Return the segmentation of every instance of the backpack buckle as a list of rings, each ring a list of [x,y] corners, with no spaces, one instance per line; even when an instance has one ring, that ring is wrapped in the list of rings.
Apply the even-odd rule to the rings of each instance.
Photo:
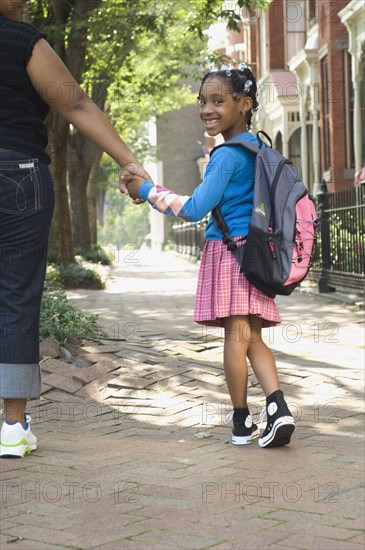
[[[237,245],[236,244],[230,237],[228,233],[224,233],[223,236],[222,242],[226,245],[228,250],[230,251],[234,251],[237,249]]]
[[[235,242],[231,240],[229,240],[227,244],[227,241],[225,244],[227,245],[227,249],[232,252],[233,250],[234,252],[237,248],[237,246]]]

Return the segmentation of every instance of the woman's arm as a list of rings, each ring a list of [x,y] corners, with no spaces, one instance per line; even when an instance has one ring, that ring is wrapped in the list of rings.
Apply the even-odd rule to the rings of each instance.
[[[112,157],[119,165],[124,166],[130,163],[137,163],[135,158],[107,118],[94,102],[89,98],[76,81],[62,61],[46,40],[40,39],[36,43],[27,66],[27,72],[34,87],[43,100],[59,114],[76,127],[79,131]],[[139,166],[139,174],[148,176]]]

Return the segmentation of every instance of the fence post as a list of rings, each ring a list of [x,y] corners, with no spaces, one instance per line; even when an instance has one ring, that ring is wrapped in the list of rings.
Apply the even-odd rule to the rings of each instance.
[[[328,192],[325,180],[322,180],[320,191],[317,196],[318,198],[318,211],[320,223],[321,239],[321,269],[318,282],[318,288],[320,293],[325,293],[334,291],[335,289],[328,284],[328,271],[330,268],[331,259],[330,240],[329,214],[328,210],[330,193]]]

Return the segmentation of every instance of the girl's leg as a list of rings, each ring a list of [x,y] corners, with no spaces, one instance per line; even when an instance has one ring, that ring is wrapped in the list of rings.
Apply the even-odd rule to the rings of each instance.
[[[249,321],[247,316],[233,316],[225,319],[224,366],[227,384],[233,406],[233,421],[234,427],[232,431],[232,443],[236,445],[245,445],[251,443],[252,439],[259,436],[259,431],[257,426],[253,422],[247,404],[247,384],[248,376],[246,358],[251,336]]]
[[[232,316],[225,319],[224,367],[226,380],[232,403],[234,408],[247,408],[247,385],[248,375],[246,359],[248,349],[250,342],[251,334],[249,321],[247,316]]]
[[[250,363],[258,381],[264,392],[266,397],[272,394],[272,393],[280,388],[275,359],[272,352],[262,339],[261,331],[263,322],[263,320],[256,316],[249,316],[249,320],[251,335],[251,341],[250,341],[247,353]]]
[[[295,423],[286,403],[284,398],[283,393],[280,389],[279,382],[275,360],[273,354],[263,341],[261,336],[262,320],[256,316],[250,316],[249,320],[251,331],[251,341],[247,352],[251,365],[260,384],[266,396],[266,407],[267,425],[262,435],[259,440],[259,447],[275,447],[288,444],[295,427]]]

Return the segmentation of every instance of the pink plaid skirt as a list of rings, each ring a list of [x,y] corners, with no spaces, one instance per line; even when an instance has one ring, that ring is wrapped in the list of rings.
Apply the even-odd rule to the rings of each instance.
[[[270,298],[251,284],[240,271],[238,262],[221,240],[206,241],[202,256],[198,279],[194,313],[194,320],[198,323],[209,326],[224,327],[224,317],[239,315],[255,315],[263,319],[263,327],[273,326],[281,322],[280,318],[274,299]],[[237,237],[232,240],[240,239]]]

